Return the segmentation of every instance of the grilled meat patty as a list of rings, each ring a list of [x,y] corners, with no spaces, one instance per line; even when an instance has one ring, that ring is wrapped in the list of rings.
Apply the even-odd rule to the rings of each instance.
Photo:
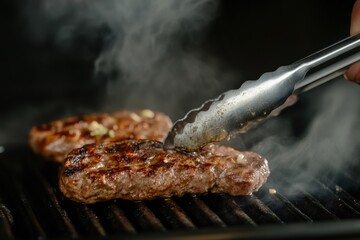
[[[92,203],[119,198],[133,200],[142,200],[160,197],[181,196],[187,193],[196,194],[210,192],[223,192],[233,195],[247,195],[259,189],[265,183],[270,172],[268,167],[267,160],[252,152],[240,152],[232,148],[214,144],[210,144],[195,152],[190,153],[177,150],[164,150],[161,142],[150,140],[126,140],[118,142],[111,142],[100,145],[86,145],[70,152],[60,172],[59,186],[65,196],[76,201],[87,203]]]
[[[148,110],[141,110],[137,111],[122,111],[109,114],[103,113],[98,113],[87,115],[80,117],[71,117],[34,127],[30,130],[29,139],[30,144],[33,150],[47,159],[53,160],[59,162],[63,162],[66,155],[73,149],[81,147],[86,144],[101,143],[112,141],[117,141],[125,139],[149,139],[162,141],[166,136],[172,125],[170,118],[164,114],[159,112],[155,112]]]

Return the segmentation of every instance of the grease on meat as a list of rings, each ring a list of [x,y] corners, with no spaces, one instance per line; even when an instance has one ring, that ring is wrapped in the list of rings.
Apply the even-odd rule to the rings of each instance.
[[[80,117],[71,117],[41,125],[32,127],[29,136],[29,141],[31,146],[34,151],[47,159],[59,162],[63,162],[66,155],[73,149],[81,147],[86,144],[110,142],[126,139],[149,139],[161,141],[165,138],[172,125],[170,118],[162,113],[145,109],[137,111],[122,111],[109,114],[105,113],[96,113],[87,115]]]
[[[119,198],[133,200],[142,200],[162,197],[181,196],[187,193],[196,194],[210,192],[218,193],[223,192],[233,195],[247,195],[259,189],[265,183],[270,172],[268,166],[267,160],[256,153],[250,152],[240,152],[232,148],[210,143],[196,152],[189,153],[176,150],[164,150],[161,142],[150,140],[125,140],[120,142],[111,142],[100,145],[86,145],[69,153],[61,170],[59,183],[60,189],[66,197],[79,202],[92,203]]]

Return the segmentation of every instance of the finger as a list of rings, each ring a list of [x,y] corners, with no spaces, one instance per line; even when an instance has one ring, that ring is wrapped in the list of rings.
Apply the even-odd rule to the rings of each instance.
[[[350,34],[353,35],[359,33],[360,33],[360,0],[357,0],[354,5],[352,11],[351,19]],[[356,82],[360,84],[360,62],[357,62],[349,67],[349,68],[345,74],[345,78],[352,81]]]
[[[357,33],[360,33],[360,0],[357,0],[354,5],[353,8],[351,17],[351,21],[350,34],[353,35]]]
[[[359,84],[360,84],[360,62],[358,62],[350,66],[345,75],[346,78],[355,82]]]
[[[293,94],[291,95],[290,95],[284,103],[278,107],[273,110],[272,111],[269,116],[273,116],[271,117],[277,116],[279,115],[281,111],[288,107],[292,106],[293,105],[297,102],[298,98],[298,96],[294,94]]]

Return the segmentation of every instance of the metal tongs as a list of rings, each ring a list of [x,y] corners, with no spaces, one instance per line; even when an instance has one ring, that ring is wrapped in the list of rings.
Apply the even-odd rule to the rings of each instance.
[[[246,81],[239,89],[227,91],[216,98],[205,102],[200,108],[194,109],[187,113],[185,117],[176,122],[165,140],[164,147],[167,149],[180,148],[192,151],[197,149],[208,143],[221,141],[229,138],[235,133],[245,132],[252,126],[266,118],[272,111],[280,106],[287,100],[289,96],[303,92],[320,85],[344,73],[347,67],[353,63],[360,60],[360,34],[347,38],[288,66],[279,67],[276,71],[265,73],[256,81]]]

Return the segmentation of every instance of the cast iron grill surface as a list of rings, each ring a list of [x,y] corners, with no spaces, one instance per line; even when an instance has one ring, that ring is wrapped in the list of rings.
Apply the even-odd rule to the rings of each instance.
[[[74,202],[63,197],[58,188],[58,165],[44,160],[34,155],[27,146],[9,146],[0,155],[0,239],[55,239],[112,237],[128,239],[147,238],[168,238],[175,237],[186,239],[197,237],[252,239],[264,238],[293,239],[309,236],[321,238],[354,238],[360,234],[360,219],[359,182],[354,175],[338,172],[335,179],[330,171],[319,178],[309,175],[305,184],[296,184],[288,182],[281,172],[272,172],[268,182],[256,193],[251,196],[232,197],[226,194],[212,194],[197,196],[189,195],[167,199],[158,199],[150,201],[135,201],[117,200],[89,205]],[[308,191],[307,184],[316,191]]]

